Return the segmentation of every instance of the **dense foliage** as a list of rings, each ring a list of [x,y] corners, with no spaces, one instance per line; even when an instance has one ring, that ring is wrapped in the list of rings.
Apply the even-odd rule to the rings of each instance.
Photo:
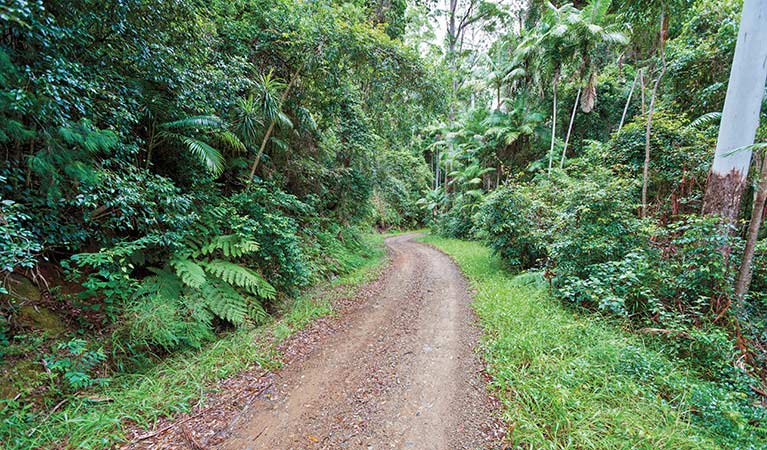
[[[727,224],[715,216],[703,216],[704,194],[717,137],[717,122],[723,105],[738,29],[741,3],[704,0],[689,2],[616,2],[593,0],[574,4],[531,2],[512,12],[517,25],[496,29],[489,49],[477,49],[461,56],[474,64],[464,83],[453,87],[454,109],[467,111],[433,127],[431,150],[441,163],[433,170],[438,181],[420,203],[433,215],[435,229],[445,236],[482,239],[514,270],[542,270],[552,290],[565,304],[624,321],[624,326],[644,335],[671,357],[683,361],[701,378],[721,383],[725,387],[703,394],[711,408],[698,404],[689,410],[694,420],[716,431],[718,446],[755,449],[766,441],[763,406],[767,376],[766,305],[764,301],[764,223],[753,259],[754,274],[751,289],[741,299],[735,290],[763,155],[755,152],[751,178],[738,223]],[[765,140],[765,110],[756,142]],[[714,404],[730,404],[731,412],[712,410]]]
[[[414,203],[431,181],[417,132],[446,106],[431,65],[402,39],[406,26],[405,2],[295,2],[286,0],[201,2],[194,0],[163,2],[94,0],[62,1],[12,1],[0,7],[0,146],[4,160],[0,173],[0,273],[3,279],[0,303],[0,338],[3,378],[8,380],[0,397],[30,400],[30,411],[1,406],[0,441],[36,447],[35,422],[64,398],[106,383],[122,374],[145,371],[170,353],[202,347],[228,330],[262,324],[288,299],[317,281],[331,278],[356,266],[355,253],[365,250],[359,236],[369,225],[407,227],[423,221],[424,213]]]
[[[654,350],[635,352],[623,345],[610,358],[629,379],[647,373],[649,391],[667,406],[684,407],[684,420],[706,429],[706,444],[754,449],[767,440],[767,240],[762,218],[749,233],[753,204],[760,211],[758,183],[767,144],[755,147],[752,168],[737,220],[728,222],[702,211],[739,25],[742,1],[710,0],[545,2],[358,0],[179,0],[168,2],[101,0],[11,0],[0,7],[0,151],[0,374],[6,379],[0,395],[0,441],[16,447],[51,446],[62,430],[45,434],[35,425],[65,403],[157,368],[159,363],[187,351],[206,352],[209,346],[266,322],[312,284],[350,271],[368,249],[361,235],[368,229],[408,228],[428,223],[444,236],[483,240],[513,271],[540,270],[553,296],[578,313],[593,313],[641,335]],[[111,435],[77,436],[95,447],[112,445],[122,419],[108,418]],[[740,260],[754,267],[749,291],[738,293]],[[764,106],[756,142],[767,141],[767,110]],[[679,377],[677,367],[688,368],[694,387]]]

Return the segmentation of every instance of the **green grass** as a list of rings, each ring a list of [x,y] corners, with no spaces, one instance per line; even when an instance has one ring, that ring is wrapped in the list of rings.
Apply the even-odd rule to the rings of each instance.
[[[485,247],[478,243],[427,236],[422,240],[443,250],[454,258],[476,290],[474,305],[484,331],[482,349],[495,390],[503,403],[503,418],[508,422],[508,439],[514,447],[542,449],[661,449],[766,448],[765,441],[754,438],[760,431],[749,427],[732,429],[728,414],[739,414],[726,408],[730,392],[723,393],[717,384],[699,379],[680,361],[672,360],[636,335],[623,330],[620,323],[568,309],[550,295],[547,285],[539,273],[511,275]]]
[[[350,295],[360,285],[374,278],[384,261],[383,236],[370,235],[356,252],[343,255],[348,272],[332,281],[325,289],[320,288],[289,303],[279,319],[261,327],[237,330],[222,337],[199,351],[189,351],[176,354],[144,373],[116,377],[109,386],[91,394],[107,401],[95,401],[82,397],[73,397],[49,417],[44,413],[34,411],[30,403],[9,400],[0,402],[0,448],[44,448],[62,445],[72,448],[108,448],[123,440],[124,428],[128,420],[149,428],[157,419],[190,410],[199,403],[204,403],[207,395],[218,381],[255,366],[273,370],[279,366],[279,355],[276,350],[277,344],[315,319],[333,313],[331,305],[334,296]]]

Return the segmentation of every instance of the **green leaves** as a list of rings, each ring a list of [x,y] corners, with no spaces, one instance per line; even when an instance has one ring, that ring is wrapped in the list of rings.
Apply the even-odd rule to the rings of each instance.
[[[198,135],[209,136],[235,152],[242,152],[246,151],[246,145],[235,134],[228,130],[228,125],[221,119],[216,116],[207,115],[203,116],[194,116],[161,124],[160,128],[164,130],[159,133],[160,138],[172,139],[181,142],[192,155],[214,176],[219,176],[224,169],[224,158],[221,152],[205,141],[197,137]],[[184,135],[179,131],[185,131]]]
[[[169,261],[169,265],[175,269],[175,273],[181,280],[185,284],[189,287],[195,289],[202,287],[205,283],[207,279],[204,271],[200,265],[188,259],[182,258],[175,258]]]
[[[276,294],[275,289],[259,274],[252,270],[234,263],[217,259],[202,263],[205,270],[231,285],[244,288],[255,295],[265,299],[273,299]]]
[[[205,166],[210,173],[217,176],[223,171],[223,156],[219,151],[203,141],[193,138],[187,136],[173,135],[182,141],[190,152]]]

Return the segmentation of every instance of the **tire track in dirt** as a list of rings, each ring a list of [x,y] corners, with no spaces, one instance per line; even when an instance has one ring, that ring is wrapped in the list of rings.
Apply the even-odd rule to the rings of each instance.
[[[430,247],[412,241],[413,234],[387,238],[392,265],[383,277],[381,292],[349,317],[347,325],[306,357],[283,369],[270,396],[255,401],[246,417],[241,417],[220,449],[414,449],[441,450],[490,448],[495,421],[481,375],[481,363],[473,351],[478,339],[466,283],[461,273],[449,257]]]

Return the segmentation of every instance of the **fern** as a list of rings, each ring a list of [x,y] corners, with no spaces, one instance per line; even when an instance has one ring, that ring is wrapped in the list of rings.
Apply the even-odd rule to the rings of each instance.
[[[221,250],[225,257],[238,257],[255,252],[259,250],[259,245],[256,241],[245,239],[235,234],[214,237],[200,246],[199,242],[189,245],[195,250],[191,256],[196,257],[203,255],[210,255],[217,250]]]
[[[244,323],[248,315],[248,300],[230,285],[224,282],[217,280],[210,280],[201,287],[201,292],[204,301],[210,310],[216,315],[236,325],[240,325]]]
[[[246,289],[247,291],[266,299],[273,299],[276,294],[276,290],[259,274],[252,270],[234,263],[217,259],[208,262],[202,263],[205,270],[211,274],[232,285]]]
[[[202,287],[206,281],[206,276],[204,270],[200,265],[189,259],[185,258],[175,258],[168,262],[175,270],[176,274],[186,286],[197,289]]]
[[[179,277],[172,272],[161,269],[151,269],[156,275],[147,277],[143,279],[141,285],[137,291],[135,296],[154,295],[159,295],[165,299],[172,300],[179,298],[182,294],[183,286]]]
[[[268,317],[268,314],[264,308],[261,303],[256,300],[251,298],[248,304],[248,314],[251,319],[256,323],[261,323],[265,322]]]

